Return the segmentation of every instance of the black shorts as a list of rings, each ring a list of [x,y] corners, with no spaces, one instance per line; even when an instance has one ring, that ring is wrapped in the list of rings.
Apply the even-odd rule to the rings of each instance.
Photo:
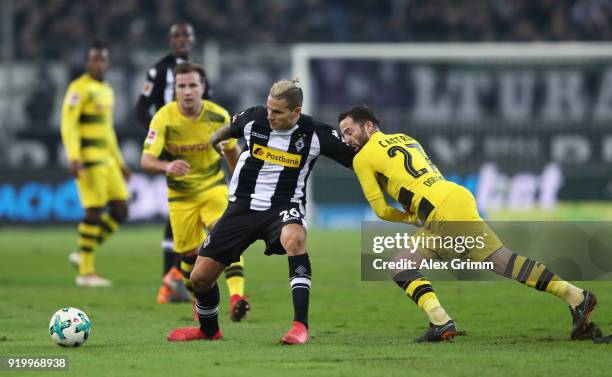
[[[281,231],[284,226],[290,224],[300,224],[306,227],[305,215],[301,209],[301,205],[296,203],[289,203],[275,206],[265,211],[256,211],[230,202],[227,209],[208,236],[199,252],[199,256],[206,256],[226,265],[239,261],[241,255],[251,244],[260,239],[265,241],[266,245],[265,255],[280,254],[287,254],[280,242]]]

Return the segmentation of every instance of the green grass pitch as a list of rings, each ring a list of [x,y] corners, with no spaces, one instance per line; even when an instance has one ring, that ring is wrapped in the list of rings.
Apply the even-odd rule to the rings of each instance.
[[[74,272],[68,264],[66,255],[74,248],[76,228],[4,228],[0,233],[0,356],[69,356],[70,370],[51,374],[82,376],[300,376],[539,376],[609,376],[611,346],[569,340],[570,317],[568,308],[558,299],[512,282],[433,282],[441,302],[468,336],[443,344],[417,344],[413,341],[427,326],[426,316],[391,282],[360,282],[359,232],[313,230],[309,236],[309,250],[313,266],[313,286],[310,311],[311,341],[307,346],[286,347],[279,344],[279,339],[290,326],[292,311],[286,257],[263,256],[261,243],[254,245],[246,254],[247,293],[252,300],[252,311],[243,323],[229,322],[226,288],[222,280],[221,324],[226,336],[222,341],[170,344],[165,339],[166,333],[176,327],[194,325],[190,305],[157,305],[154,300],[161,274],[161,253],[159,245],[162,226],[126,226],[99,250],[97,264],[99,273],[113,280],[113,288],[88,290],[74,286]],[[48,334],[47,322],[56,310],[66,306],[78,307],[88,314],[92,322],[92,336],[82,348],[64,349],[54,345]],[[599,296],[600,306],[592,317],[606,333],[612,332],[612,282],[579,282],[581,286],[591,289]],[[35,371],[7,372],[7,375],[25,376],[42,374]]]

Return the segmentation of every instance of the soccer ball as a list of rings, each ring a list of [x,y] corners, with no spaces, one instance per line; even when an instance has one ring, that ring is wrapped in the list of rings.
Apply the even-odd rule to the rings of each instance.
[[[89,317],[81,310],[76,308],[69,307],[58,310],[51,318],[49,328],[49,333],[53,341],[60,346],[67,347],[78,347],[84,344],[89,337],[91,327]]]

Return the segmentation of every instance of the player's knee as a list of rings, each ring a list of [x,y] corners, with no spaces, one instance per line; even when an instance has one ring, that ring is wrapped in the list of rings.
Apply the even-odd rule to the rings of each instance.
[[[212,288],[216,280],[217,279],[211,279],[205,271],[196,265],[196,266],[190,275],[190,279],[193,287],[195,291],[201,292],[205,292]]]
[[[88,208],[85,210],[85,214],[83,219],[85,223],[95,224],[99,223],[101,218],[102,210],[101,208]]]
[[[128,210],[127,203],[122,201],[123,202],[116,202],[111,205],[110,214],[113,218],[113,219],[119,223],[122,223],[127,220],[128,216]]]
[[[281,243],[286,251],[288,255],[296,255],[303,254],[306,250],[306,237],[305,232],[296,230],[292,231],[284,232],[281,235]]]

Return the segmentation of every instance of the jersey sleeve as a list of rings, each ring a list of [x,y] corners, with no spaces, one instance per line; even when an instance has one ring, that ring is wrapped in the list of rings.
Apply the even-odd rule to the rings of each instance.
[[[365,196],[374,211],[378,217],[386,221],[397,222],[412,223],[416,220],[416,216],[406,212],[402,212],[388,205],[386,201],[382,190],[376,178],[376,171],[367,160],[366,155],[357,155],[353,161],[353,167],[361,186]]]
[[[76,160],[80,160],[80,142],[79,119],[83,105],[86,100],[86,91],[74,83],[69,86],[64,99],[62,107],[61,132],[62,140],[68,161]]]
[[[315,131],[319,140],[321,150],[321,154],[334,160],[347,168],[351,168],[353,164],[353,160],[356,154],[353,148],[343,142],[340,138],[337,131],[330,126],[322,123],[316,122],[315,125]]]
[[[256,106],[243,111],[235,115],[234,116],[230,125],[230,137],[237,139],[244,136],[244,129],[246,125],[252,121],[267,117],[266,109],[260,106]]]
[[[150,111],[151,108],[154,104],[155,99],[160,89],[164,85],[161,81],[161,75],[159,75],[157,67],[151,67],[148,71],[141,91],[137,101],[135,111],[137,119],[142,126],[146,128],[148,127],[152,119]]]
[[[237,144],[237,139],[235,138],[229,138],[223,148],[225,151],[229,151],[233,149],[234,149]],[[223,113],[224,118],[224,122],[219,128],[225,127],[231,124],[230,120],[231,120],[229,113],[225,110]]]
[[[156,157],[159,157],[165,145],[165,128],[164,123],[162,118],[163,114],[163,111],[157,113],[153,118],[149,127],[149,130],[143,145],[143,154],[147,153],[152,155]]]

